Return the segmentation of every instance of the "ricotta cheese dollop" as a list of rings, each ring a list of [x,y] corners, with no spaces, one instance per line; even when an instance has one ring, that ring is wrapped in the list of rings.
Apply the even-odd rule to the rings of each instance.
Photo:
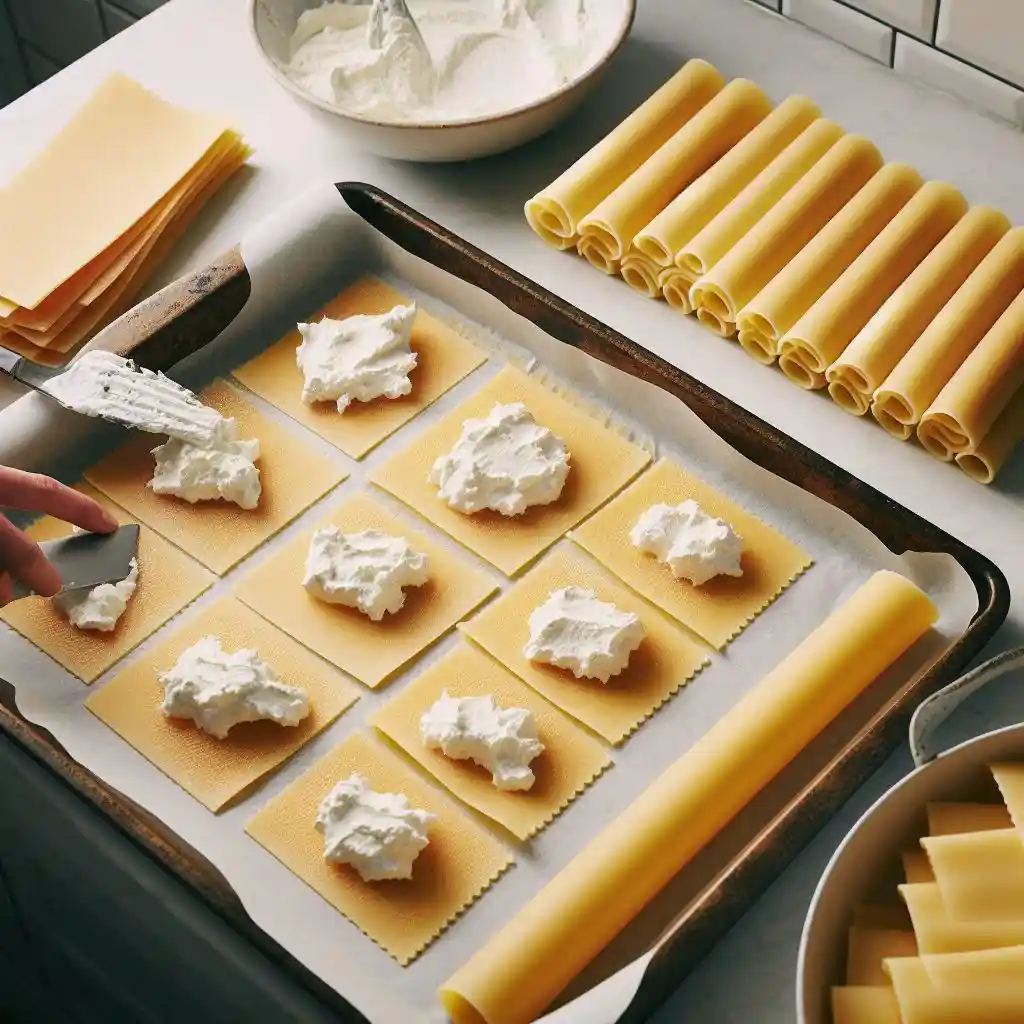
[[[160,708],[167,717],[192,719],[203,730],[219,739],[225,738],[233,727],[241,723],[267,719],[284,726],[297,726],[310,712],[308,697],[303,689],[282,683],[271,667],[253,649],[243,648],[230,653],[223,651],[219,637],[206,636],[182,652],[174,666],[159,677],[164,689],[164,699]]]
[[[488,508],[506,516],[518,516],[532,506],[551,504],[560,496],[570,470],[570,455],[563,441],[545,427],[538,424],[523,403],[495,404],[486,418],[465,420],[460,438],[450,452],[437,458],[427,480],[439,486],[439,496],[451,507],[468,515]]]
[[[743,538],[726,522],[705,513],[695,501],[687,500],[678,505],[655,504],[642,514],[630,533],[631,543],[643,552],[652,554],[668,566],[675,578],[687,580],[698,587],[719,575],[738,577],[743,575],[741,560],[743,549]]]
[[[261,493],[260,473],[254,462],[260,457],[260,445],[257,439],[239,440],[234,420],[226,419],[219,433],[216,446],[203,448],[173,437],[152,451],[155,461],[155,470],[149,486],[156,494],[176,496],[190,503],[223,499],[250,511],[258,506]]]
[[[639,617],[632,613],[622,611],[611,603],[600,601],[592,590],[572,586],[553,591],[546,601],[532,612],[529,619],[529,639],[522,653],[531,660],[570,670],[576,678],[591,678],[606,682],[626,668],[631,654],[643,641],[645,633]]]
[[[339,321],[325,317],[316,323],[298,323],[298,327],[302,340],[296,351],[297,364],[305,379],[300,399],[307,404],[334,400],[339,413],[343,413],[353,401],[368,402],[379,397],[394,399],[411,393],[412,385],[409,375],[417,364],[417,355],[410,348],[411,331],[417,310],[415,304],[396,306],[386,313],[378,315],[355,315]]]
[[[112,632],[126,609],[137,588],[139,571],[137,558],[131,558],[129,575],[121,581],[102,584],[89,589],[68,591],[53,598],[54,604],[77,629]]]
[[[453,698],[444,690],[441,696],[420,719],[420,734],[426,748],[440,750],[445,756],[458,760],[470,760],[491,772],[493,785],[502,790],[529,790],[536,780],[530,763],[543,752],[544,746],[539,740],[533,713],[523,708],[502,708],[492,696]]]
[[[427,556],[413,550],[407,539],[375,530],[346,533],[334,525],[315,530],[307,555],[303,585],[310,594],[322,601],[356,608],[374,621],[380,621],[385,614],[398,612],[405,604],[404,587],[422,586],[429,580],[429,562]]]
[[[324,837],[324,860],[352,866],[364,881],[412,878],[413,862],[429,843],[428,830],[436,816],[426,811],[411,808],[405,794],[382,793],[373,790],[364,776],[354,773],[346,779],[339,781],[320,804],[314,825]]]

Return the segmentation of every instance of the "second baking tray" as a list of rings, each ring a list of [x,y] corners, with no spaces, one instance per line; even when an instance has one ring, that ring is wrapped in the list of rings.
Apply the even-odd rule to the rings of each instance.
[[[738,918],[802,846],[899,741],[909,713],[919,699],[956,675],[981,649],[1005,617],[1010,597],[1002,573],[984,557],[783,435],[636,343],[599,323],[392,198],[365,184],[348,183],[337,186],[342,198],[370,229],[436,268],[480,288],[554,338],[678,397],[725,441],[754,462],[850,514],[893,551],[935,552],[952,556],[969,574],[978,598],[973,620],[925,673],[857,703],[704,852],[574,987],[577,992],[652,945],[657,950],[627,1019],[643,1019],[711,945]],[[62,752],[55,739],[19,717],[13,695],[7,692],[0,727],[50,767],[181,878],[237,928],[293,972],[298,980],[335,1008],[343,1019],[361,1019],[349,1002],[321,982],[251,921],[224,877],[209,862],[150,815],[103,784]],[[168,317],[158,298],[128,316],[143,331],[162,323],[146,362],[162,367],[233,319],[249,298],[249,272],[241,258],[224,260],[217,276],[193,275],[192,294],[203,293],[184,318]],[[399,276],[417,285],[413,262],[398,268]],[[285,310],[285,320],[306,316],[315,305]],[[262,345],[274,339],[276,326],[267,323]],[[240,360],[225,353],[228,369]],[[335,292],[346,280],[340,270]]]

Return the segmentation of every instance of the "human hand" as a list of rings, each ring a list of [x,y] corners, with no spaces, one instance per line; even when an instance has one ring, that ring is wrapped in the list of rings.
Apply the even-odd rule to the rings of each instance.
[[[111,533],[119,524],[93,499],[49,477],[0,466],[0,508],[41,512],[96,533]],[[51,596],[59,592],[62,582],[56,569],[52,566],[36,543],[0,514],[0,607],[9,602],[13,594],[13,580],[17,579],[42,596]]]

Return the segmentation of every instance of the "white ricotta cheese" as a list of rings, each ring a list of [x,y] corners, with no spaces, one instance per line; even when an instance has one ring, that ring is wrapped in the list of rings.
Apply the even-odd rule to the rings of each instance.
[[[131,558],[130,573],[126,578],[118,582],[102,584],[87,590],[73,590],[53,598],[55,605],[77,629],[112,632],[126,609],[137,588],[139,571],[137,558]]]
[[[405,604],[404,587],[424,585],[429,579],[429,565],[427,556],[413,550],[406,538],[393,536],[377,530],[367,530],[356,533],[344,533],[339,527],[327,526],[316,530],[311,540],[306,562],[303,585],[310,594],[327,603],[344,605],[358,609],[374,621],[380,621],[385,614],[398,612]]]
[[[155,461],[154,475],[148,486],[157,494],[177,496],[190,503],[223,499],[250,511],[258,506],[261,493],[260,473],[254,462],[260,457],[259,440],[238,440],[234,420],[226,419],[216,447],[201,448],[174,437],[152,451]]]
[[[349,778],[339,781],[319,806],[314,826],[324,836],[324,860],[353,866],[364,881],[411,878],[413,863],[429,843],[428,830],[436,816],[426,811],[411,808],[405,794],[375,792],[363,776],[353,773]]]
[[[394,306],[389,312],[379,315],[355,315],[342,320],[335,320],[325,317],[317,323],[298,323],[302,340],[296,351],[297,366],[305,378],[301,398],[307,404],[333,400],[342,414],[353,401],[368,402],[382,396],[391,400],[411,393],[412,385],[409,375],[417,364],[417,355],[410,348],[411,331],[417,310],[415,304]]]
[[[448,757],[458,760],[470,760],[491,772],[493,785],[502,790],[529,790],[536,780],[529,764],[544,751],[544,746],[539,740],[535,721],[531,711],[521,708],[503,709],[490,694],[483,697],[453,698],[445,691],[420,719],[420,735],[427,748],[440,750]]]
[[[284,726],[297,726],[310,712],[308,697],[302,689],[281,682],[269,665],[260,658],[255,650],[242,648],[231,653],[223,651],[219,637],[206,636],[182,653],[173,667],[159,677],[164,688],[163,713],[170,718],[189,718],[209,734],[223,740],[235,725],[246,722],[268,719]]]
[[[570,456],[565,444],[548,429],[538,424],[523,403],[495,404],[486,418],[465,420],[460,438],[452,450],[435,461],[428,478],[430,482],[439,486],[439,496],[451,507],[468,515],[488,508],[507,516],[520,515],[532,506],[551,504],[560,496],[570,469]]]
[[[639,647],[645,636],[642,623],[636,614],[619,610],[614,604],[598,600],[594,592],[580,587],[570,586],[551,593],[546,601],[532,612],[529,619],[530,636],[523,653],[530,660],[549,664],[570,670],[576,678],[592,678],[605,682],[626,669],[631,653]]]
[[[631,543],[643,552],[652,554],[668,566],[675,578],[687,580],[698,587],[719,575],[738,577],[743,575],[741,560],[743,549],[743,538],[726,522],[706,514],[694,500],[687,500],[678,505],[655,504],[642,514],[630,533]]]

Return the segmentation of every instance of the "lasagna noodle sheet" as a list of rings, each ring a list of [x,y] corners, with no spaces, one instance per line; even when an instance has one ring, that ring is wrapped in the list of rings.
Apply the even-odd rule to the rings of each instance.
[[[1024,920],[1024,844],[1019,833],[1012,828],[923,838],[921,842],[929,857],[942,898],[951,918],[958,921],[977,922]]]
[[[903,1024],[892,986],[883,986],[837,986],[832,989],[832,1006],[833,1024]]]
[[[691,60],[602,140],[526,204],[525,211],[530,226],[547,243],[558,249],[569,249],[577,243],[579,221],[621,184],[725,86],[725,79],[709,64],[700,60]]]
[[[575,975],[790,761],[897,658],[929,630],[937,615],[929,599],[905,578],[883,570],[872,577],[604,830],[441,988],[440,999],[455,1024],[523,1024],[535,1018]]]
[[[659,281],[660,273],[660,268],[655,262],[632,246],[621,263],[620,274],[630,287],[649,298],[656,299],[661,298],[662,292]]]
[[[1004,947],[1024,944],[1024,919],[1012,919],[1001,921],[962,921],[952,918],[946,908],[939,886],[933,882],[901,885],[899,889],[910,914],[920,954],[952,953]]]

